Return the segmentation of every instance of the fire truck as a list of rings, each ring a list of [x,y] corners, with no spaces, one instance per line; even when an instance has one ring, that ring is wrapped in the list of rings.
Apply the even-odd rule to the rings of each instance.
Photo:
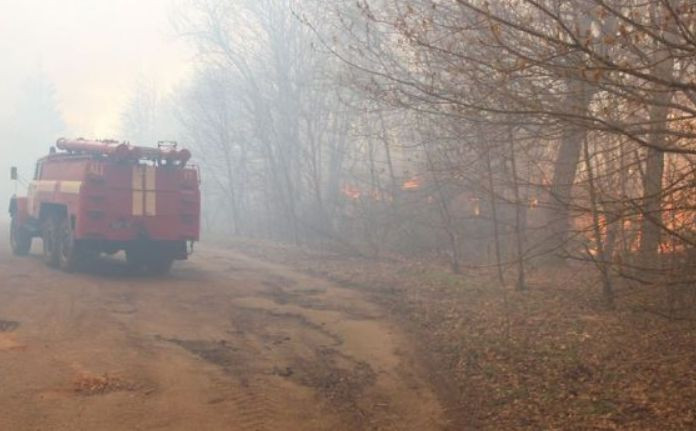
[[[9,207],[11,248],[16,256],[28,255],[34,238],[41,237],[43,245],[43,260],[50,266],[69,271],[75,270],[83,263],[103,253],[112,255],[124,250],[128,264],[135,268],[156,273],[167,273],[175,260],[185,260],[193,250],[193,244],[199,239],[200,211],[199,173],[195,166],[188,164],[192,154],[186,149],[177,149],[176,143],[159,143],[157,148],[136,146],[111,140],[100,141],[59,139],[48,155],[37,161],[33,180],[28,185],[27,197],[12,196]],[[13,168],[12,176],[17,180],[17,170]]]

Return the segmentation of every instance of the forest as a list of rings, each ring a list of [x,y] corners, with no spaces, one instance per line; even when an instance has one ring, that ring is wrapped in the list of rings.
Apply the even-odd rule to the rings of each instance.
[[[597,1],[452,1],[367,2],[189,1],[173,21],[178,33],[197,49],[195,78],[172,94],[161,98],[144,83],[136,88],[124,115],[123,131],[135,141],[153,142],[160,131],[175,122],[205,171],[208,208],[206,228],[233,236],[264,238],[298,244],[322,244],[353,254],[377,257],[391,253],[445,260],[455,274],[470,268],[494,268],[513,278],[516,288],[524,291],[527,267],[573,261],[590,262],[600,276],[600,293],[611,308],[617,281],[678,286],[689,283],[688,267],[694,243],[693,225],[694,127],[694,6],[687,1],[615,2]]]
[[[696,193],[696,4],[688,0],[265,0],[183,0],[172,20],[176,32],[195,52],[195,76],[171,94],[159,95],[144,82],[136,88],[123,115],[125,135],[135,142],[152,142],[173,124],[181,132],[180,141],[194,150],[204,178],[204,228],[211,239],[228,241],[358,287],[391,286],[396,295],[377,294],[427,339],[434,367],[452,373],[455,382],[443,383],[455,406],[474,406],[465,413],[473,429],[565,429],[580,422],[593,429],[689,429],[696,420],[694,373],[692,369],[696,291],[694,287]]]

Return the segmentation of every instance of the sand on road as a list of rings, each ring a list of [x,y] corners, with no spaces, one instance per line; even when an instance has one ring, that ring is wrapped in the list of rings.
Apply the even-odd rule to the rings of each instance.
[[[151,277],[129,273],[120,259],[102,259],[87,272],[68,274],[45,267],[38,256],[20,258],[10,255],[5,227],[1,226],[0,245],[0,430],[250,430],[435,430],[447,428],[444,412],[412,348],[412,340],[361,292],[247,256],[237,251],[203,247],[187,262],[179,263],[167,277]],[[33,249],[40,250],[39,239]]]

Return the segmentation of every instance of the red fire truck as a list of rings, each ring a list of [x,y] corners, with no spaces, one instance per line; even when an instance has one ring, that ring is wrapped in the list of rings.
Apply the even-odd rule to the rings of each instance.
[[[114,141],[65,140],[61,138],[47,156],[37,162],[33,181],[29,183],[27,197],[12,196],[9,207],[11,219],[10,240],[13,253],[20,256],[29,254],[33,238],[40,237],[43,243],[43,258],[48,265],[72,272],[81,263],[102,253],[111,254],[124,250],[129,265],[156,273],[167,273],[174,260],[186,260],[199,236],[200,214],[199,174],[196,168],[188,164],[192,154],[185,149],[178,150],[175,143],[160,143],[157,148],[140,147]]]

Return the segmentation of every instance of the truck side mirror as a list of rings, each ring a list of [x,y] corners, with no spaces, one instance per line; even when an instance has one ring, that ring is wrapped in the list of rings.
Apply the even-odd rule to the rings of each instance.
[[[12,166],[10,170],[10,174],[11,180],[18,180],[18,172],[17,167]]]

